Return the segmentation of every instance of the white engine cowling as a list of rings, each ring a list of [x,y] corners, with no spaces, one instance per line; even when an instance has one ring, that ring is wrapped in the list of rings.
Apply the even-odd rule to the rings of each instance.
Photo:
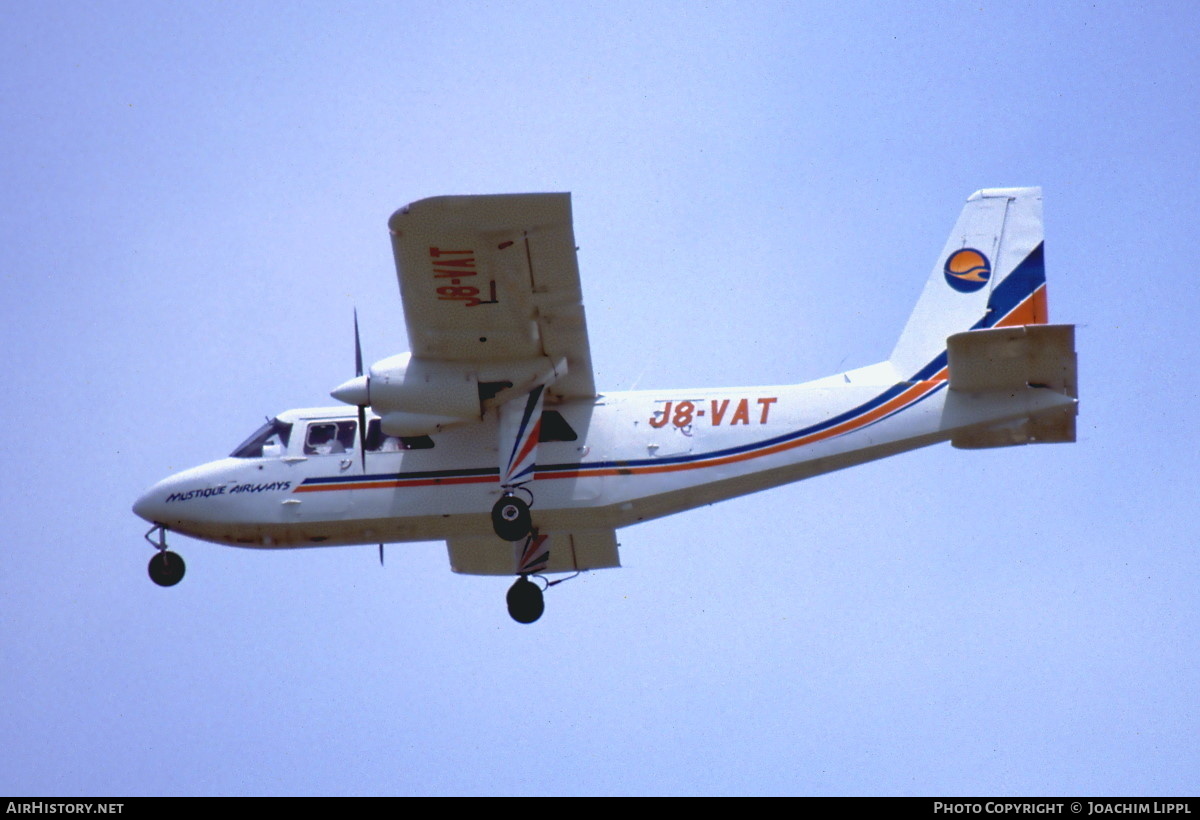
[[[414,413],[402,411],[393,411],[381,415],[381,428],[384,434],[390,436],[411,437],[434,434],[446,428],[464,423],[463,419],[453,417]]]
[[[472,366],[414,358],[409,352],[381,360],[370,367],[369,396],[372,409],[381,416],[383,432],[389,435],[412,436],[433,433],[451,425],[480,420],[481,412],[477,377]]]
[[[551,384],[566,373],[566,359],[553,362],[544,356],[534,359],[481,364],[426,360],[404,353],[381,360],[370,367],[369,374],[349,380],[331,392],[332,397],[355,406],[369,406],[381,417],[383,433],[393,436],[413,436],[433,434],[451,426],[480,421],[487,408],[527,393],[538,386]],[[485,395],[481,396],[480,383],[485,385]]]

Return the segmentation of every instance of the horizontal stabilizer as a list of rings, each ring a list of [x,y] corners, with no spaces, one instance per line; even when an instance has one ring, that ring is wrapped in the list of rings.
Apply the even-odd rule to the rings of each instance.
[[[1073,325],[1030,325],[957,333],[947,339],[950,388],[962,392],[980,392],[1021,388],[1028,386],[1046,387],[1074,398],[1078,397],[1076,378],[1076,360]]]
[[[615,529],[557,532],[535,536],[545,538],[544,548],[549,550],[548,564],[543,572],[552,573],[573,572],[582,570],[620,567]],[[452,570],[457,573],[479,575],[517,575],[517,565],[524,546],[519,542],[515,544],[502,541],[493,535],[483,536],[468,536],[446,540]]]
[[[1074,325],[1030,325],[966,332],[953,335],[947,339],[950,390],[963,394],[1002,394],[1011,400],[1034,391],[1047,390],[1075,400],[1078,396],[1076,355],[1074,347]],[[953,447],[976,449],[1039,443],[1074,442],[1076,437],[1076,403],[1060,403],[1055,406],[1030,412],[1028,416],[986,428],[974,428],[957,432],[952,439]]]

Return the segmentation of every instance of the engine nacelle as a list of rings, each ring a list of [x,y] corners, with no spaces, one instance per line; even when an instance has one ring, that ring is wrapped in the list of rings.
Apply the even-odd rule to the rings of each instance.
[[[463,424],[464,420],[459,418],[426,414],[412,413],[401,411],[391,411],[381,416],[381,428],[383,433],[388,436],[411,437],[430,435],[449,427]]]
[[[462,363],[420,359],[408,352],[381,360],[370,367],[368,374],[349,380],[331,392],[333,397],[348,404],[361,407],[369,406],[381,417],[384,434],[395,436],[415,436],[432,434],[451,426],[480,421],[489,408],[523,395],[537,387],[551,384],[567,373],[565,357],[553,362],[548,357],[487,363]]]
[[[385,434],[411,436],[433,433],[449,425],[479,420],[481,416],[478,380],[473,366],[414,358],[409,352],[384,359],[371,366],[369,378],[369,398],[372,409],[381,416]]]

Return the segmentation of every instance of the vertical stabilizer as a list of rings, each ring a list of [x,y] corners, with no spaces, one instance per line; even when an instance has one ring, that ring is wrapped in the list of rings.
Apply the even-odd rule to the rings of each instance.
[[[1045,292],[1041,188],[983,189],[970,196],[889,359],[901,379],[919,380],[945,377],[947,340],[950,335],[969,330],[1021,325],[1044,324],[1048,321]]]

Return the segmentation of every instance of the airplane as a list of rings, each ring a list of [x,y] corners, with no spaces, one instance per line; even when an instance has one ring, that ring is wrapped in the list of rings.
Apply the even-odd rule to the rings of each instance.
[[[161,587],[177,584],[186,570],[182,557],[167,548],[168,530],[223,545],[268,549],[369,544],[396,542],[445,540],[453,572],[516,577],[506,596],[510,616],[529,624],[544,614],[544,590],[580,572],[620,566],[616,530],[630,525],[945,441],[965,450],[1074,440],[1078,400],[1074,325],[1048,325],[1040,188],[982,189],[969,197],[891,354],[884,361],[797,385],[599,393],[594,384],[568,193],[447,196],[419,200],[395,212],[388,222],[411,350],[364,367],[356,314],[354,320],[356,375],[331,392],[343,406],[289,410],[272,417],[225,458],[182,471],[155,484],[137,499],[132,511],[153,525],[144,537],[156,550],[148,574]]]

